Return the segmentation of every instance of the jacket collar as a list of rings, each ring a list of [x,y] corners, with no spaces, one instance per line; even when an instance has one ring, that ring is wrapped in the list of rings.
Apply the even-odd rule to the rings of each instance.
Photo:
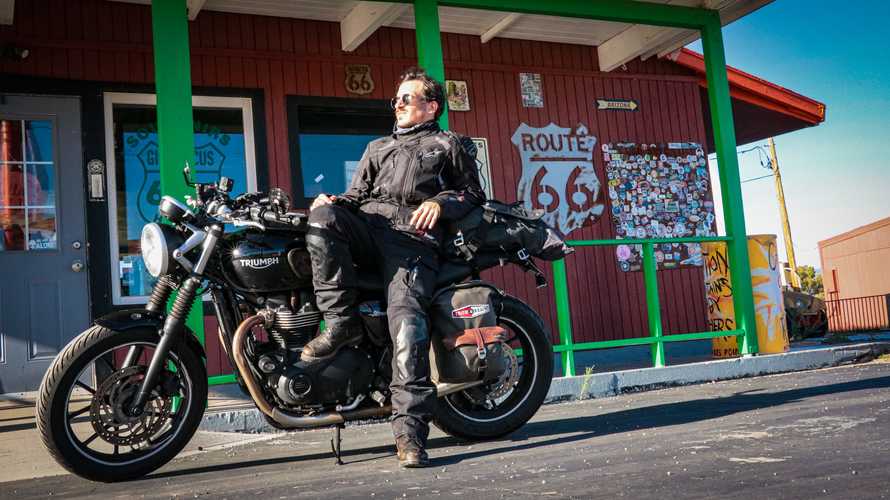
[[[437,120],[431,120],[429,121],[415,125],[409,128],[400,128],[394,124],[393,133],[394,138],[408,140],[439,132],[440,130]]]

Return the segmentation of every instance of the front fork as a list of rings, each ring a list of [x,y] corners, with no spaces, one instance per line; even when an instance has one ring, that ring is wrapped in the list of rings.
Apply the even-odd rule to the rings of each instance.
[[[170,351],[176,341],[180,340],[185,330],[184,325],[188,314],[196,298],[196,293],[201,284],[202,280],[196,277],[189,277],[181,286],[170,312],[165,321],[160,340],[155,349],[139,391],[132,403],[131,410],[134,415],[139,415],[143,411],[144,406],[157,382],[159,376],[165,368]],[[140,353],[134,353],[131,349],[124,364],[135,361]]]
[[[157,345],[139,390],[130,407],[131,415],[140,415],[144,410],[145,405],[162,372],[165,368],[168,356],[174,344],[182,338],[186,318],[194,303],[203,280],[201,276],[222,232],[222,227],[214,225],[209,231],[203,243],[203,249],[197,264],[191,269],[194,273],[182,283],[170,311],[165,320],[160,340]],[[153,291],[146,308],[154,312],[162,312],[175,284],[168,275],[160,278]],[[131,349],[126,358],[124,367],[136,361],[141,353]],[[190,263],[180,254],[174,254],[178,261],[189,267]]]

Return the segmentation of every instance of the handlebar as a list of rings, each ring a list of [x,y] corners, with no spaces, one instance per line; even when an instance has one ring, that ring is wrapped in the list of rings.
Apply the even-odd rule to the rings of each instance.
[[[306,224],[308,216],[300,213],[288,211],[290,204],[290,197],[280,188],[272,188],[268,193],[258,192],[243,193],[233,199],[229,197],[233,183],[230,179],[223,177],[215,184],[191,183],[188,166],[185,167],[184,174],[189,185],[195,187],[196,199],[188,200],[191,206],[202,209],[212,219],[238,226],[253,226],[265,231],[267,224],[292,228],[300,228]]]

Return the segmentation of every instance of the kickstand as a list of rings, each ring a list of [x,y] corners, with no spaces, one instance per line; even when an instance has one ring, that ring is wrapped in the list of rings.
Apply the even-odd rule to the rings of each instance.
[[[341,429],[345,427],[341,424],[338,424],[333,427],[333,435],[331,439],[331,447],[335,457],[337,465],[344,465],[344,463],[341,459],[342,454],[341,451],[341,445],[342,441],[341,436]]]

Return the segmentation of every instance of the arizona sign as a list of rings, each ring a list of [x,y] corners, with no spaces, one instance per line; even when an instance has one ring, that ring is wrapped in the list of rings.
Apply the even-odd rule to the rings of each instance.
[[[592,159],[597,138],[589,134],[586,125],[580,124],[574,129],[562,127],[552,123],[542,128],[531,127],[522,122],[511,138],[517,148],[522,162],[522,175],[518,185],[517,199],[523,202],[528,210],[540,209],[545,213],[544,220],[553,227],[558,229],[564,236],[590,222],[595,222],[604,210],[604,205],[600,200],[600,182],[596,175]]]

